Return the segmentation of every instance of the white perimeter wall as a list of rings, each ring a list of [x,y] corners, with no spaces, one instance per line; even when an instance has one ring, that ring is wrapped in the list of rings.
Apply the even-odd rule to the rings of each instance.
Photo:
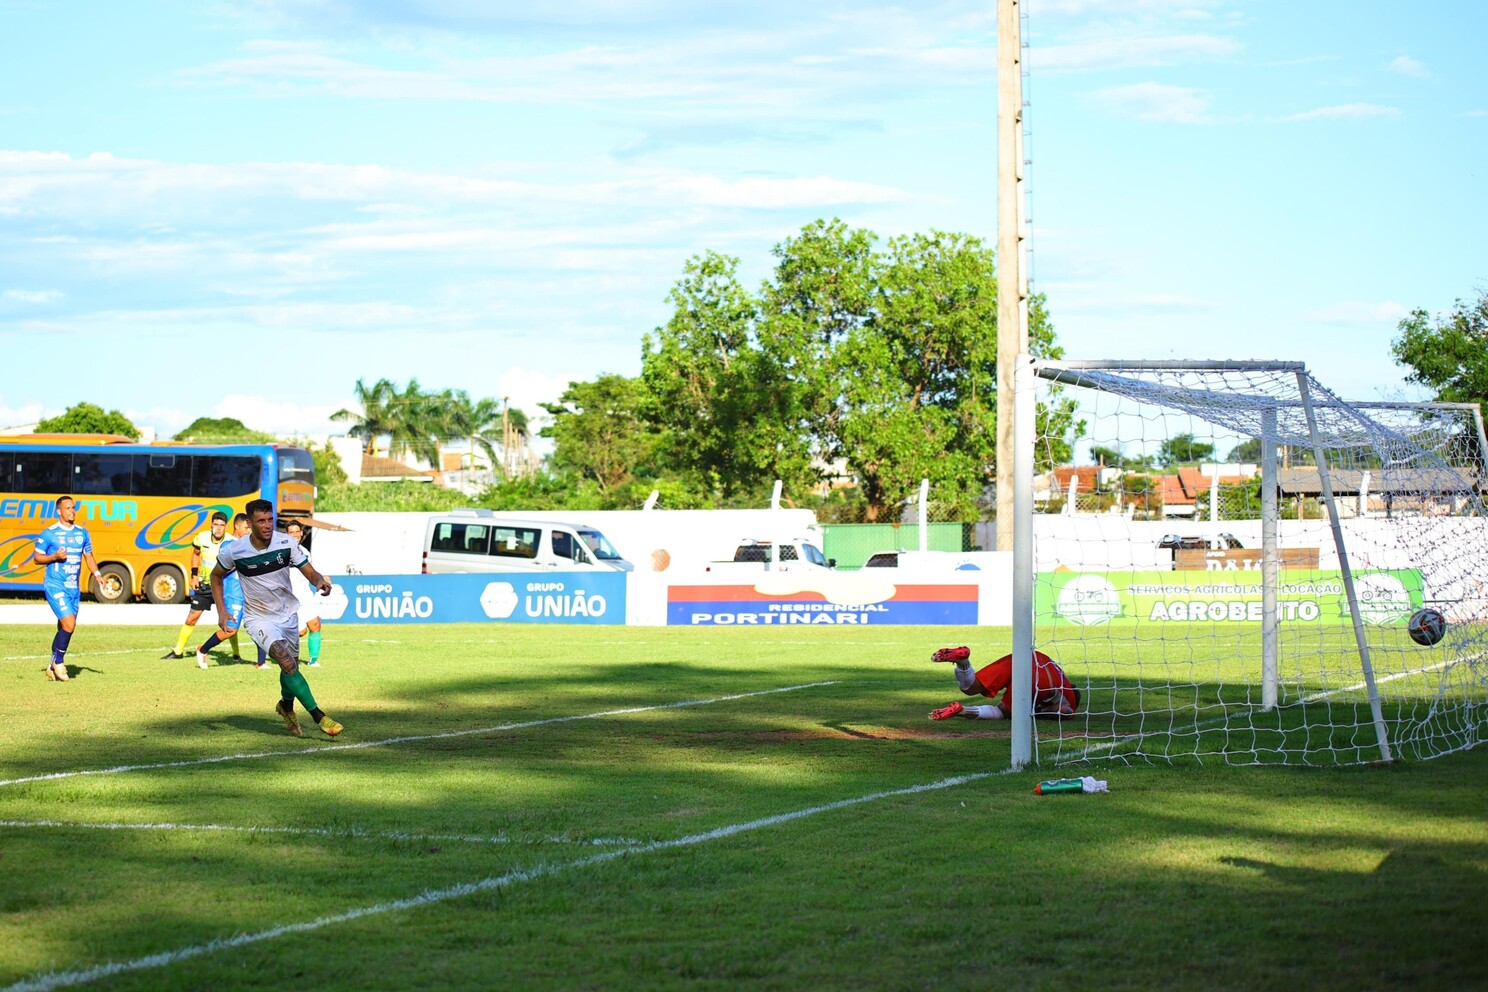
[[[636,565],[627,589],[627,622],[640,625],[665,624],[668,585],[740,584],[738,573],[704,573],[705,562],[728,558],[743,538],[821,538],[812,512],[802,510],[647,511],[535,512],[519,516],[588,524],[602,530],[624,556]],[[1342,524],[1354,568],[1422,568],[1429,598],[1488,604],[1488,519],[1461,518],[1351,519]],[[1222,521],[1216,524],[1172,521],[1138,522],[1115,516],[1035,516],[1036,570],[1166,570],[1172,567],[1171,552],[1156,547],[1163,534],[1233,533],[1247,549],[1260,547],[1260,521]],[[349,528],[346,532],[318,531],[312,540],[315,566],[328,574],[417,574],[420,570],[423,536],[430,513],[324,513],[318,518]],[[979,588],[979,624],[1005,626],[1011,623],[1011,554],[986,553],[973,556],[981,571],[963,572],[927,567],[832,573],[791,573],[793,579],[836,602],[863,602],[863,582],[975,583]],[[1319,549],[1321,569],[1337,569],[1338,561],[1327,521],[1280,521],[1281,547]],[[87,621],[178,624],[183,607],[99,607],[89,603]],[[45,604],[0,609],[0,622],[52,623]]]
[[[637,572],[692,571],[708,561],[731,559],[741,539],[774,540],[800,538],[821,545],[821,534],[812,511],[791,509],[746,509],[740,510],[538,511],[497,515],[511,518],[556,521],[589,525],[603,532],[624,558],[635,564]],[[317,514],[317,518],[348,528],[348,532],[318,531],[313,538],[313,555],[318,569],[331,574],[411,574],[420,572],[423,540],[428,520],[444,513],[390,513],[350,512]]]
[[[632,624],[664,623],[667,585],[739,582],[737,574],[724,579],[703,575],[702,566],[708,561],[729,559],[740,540],[805,538],[821,544],[821,533],[811,510],[547,511],[508,515],[586,524],[599,528],[636,568],[631,578],[628,615]],[[1488,578],[1488,519],[1452,517],[1448,518],[1357,518],[1341,521],[1352,564],[1356,569],[1421,567],[1430,597],[1450,600],[1483,599]],[[1172,552],[1157,547],[1164,534],[1197,535],[1233,534],[1247,549],[1261,547],[1260,520],[1188,521],[1133,521],[1117,515],[1066,516],[1041,514],[1034,517],[1036,570],[1166,570],[1172,567]],[[316,567],[330,574],[411,574],[420,571],[423,535],[431,513],[325,513],[319,517],[350,529],[346,532],[320,531],[313,537]],[[980,573],[894,570],[888,576],[902,580],[977,582],[981,587],[981,623],[1001,626],[1011,622],[1011,555],[989,553],[977,556]],[[1321,569],[1334,570],[1340,566],[1327,520],[1283,521],[1277,523],[1281,548],[1319,548]]]

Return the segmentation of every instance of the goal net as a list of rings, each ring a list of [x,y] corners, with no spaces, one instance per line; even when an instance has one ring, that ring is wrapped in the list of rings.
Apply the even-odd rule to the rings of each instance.
[[[1015,710],[1013,764],[1094,761],[1320,765],[1425,759],[1473,746],[1488,732],[1488,515],[1483,498],[1485,441],[1480,412],[1472,405],[1344,402],[1293,363],[1061,362],[1027,359],[1018,372],[1014,658],[1035,648],[1055,658],[1081,693],[1078,712],[1060,720]],[[1074,406],[1077,436],[1040,434],[1035,409]],[[1423,645],[1411,637],[1410,619],[1429,608],[1447,621],[1440,641]],[[1031,674],[1021,665],[1014,678],[1026,694]]]

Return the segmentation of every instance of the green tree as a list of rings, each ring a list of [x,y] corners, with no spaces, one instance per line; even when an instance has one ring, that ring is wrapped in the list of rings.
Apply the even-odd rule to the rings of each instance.
[[[1159,465],[1169,468],[1182,465],[1192,465],[1212,458],[1216,447],[1210,443],[1197,441],[1192,433],[1178,434],[1162,442],[1158,451],[1157,460]]]
[[[1261,481],[1257,479],[1241,483],[1219,485],[1218,498],[1220,519],[1255,519],[1261,517]],[[1195,505],[1194,520],[1210,520],[1211,502],[1210,493],[1206,490],[1199,495]]]
[[[348,477],[337,452],[329,446],[321,446],[312,444],[308,448],[311,455],[314,468],[317,487],[344,485],[348,483]]]
[[[359,410],[344,408],[331,414],[330,420],[351,422],[348,435],[362,439],[365,453],[372,454],[375,450],[378,437],[391,435],[397,431],[399,419],[397,387],[387,379],[380,379],[368,387],[360,377],[355,383],[354,392]]]
[[[377,439],[387,437],[389,452],[394,458],[411,452],[427,464],[438,467],[441,442],[446,439],[467,436],[461,416],[468,412],[460,405],[463,394],[448,390],[437,393],[426,393],[414,378],[401,391],[396,384],[386,379],[379,379],[369,387],[358,378],[354,390],[360,410],[341,409],[331,415],[331,420],[351,422],[348,434],[362,439],[367,453],[374,452]]]
[[[1231,463],[1246,463],[1255,464],[1260,462],[1262,457],[1262,441],[1258,438],[1250,438],[1232,448],[1226,460]]]
[[[435,422],[430,426],[447,439],[460,439],[466,442],[472,453],[478,449],[484,451],[492,466],[502,463],[495,450],[500,441],[502,414],[500,402],[490,398],[472,400],[465,390],[446,390],[439,394],[436,410],[430,411]]]
[[[199,417],[174,436],[174,440],[204,443],[260,443],[273,441],[275,437],[271,434],[252,430],[235,418],[217,418]]]
[[[866,520],[873,523],[915,491],[921,479],[929,478],[939,501],[971,505],[980,496],[995,454],[996,338],[986,331],[996,323],[996,291],[991,252],[967,235],[933,233],[892,239],[868,276],[874,291],[867,319],[843,329],[838,346],[822,360],[835,379],[812,399],[827,416],[817,424],[832,453],[846,457],[854,471],[868,506]]]
[[[657,458],[668,474],[684,477],[689,489],[721,492],[725,498],[767,487],[774,478],[798,479],[810,476],[810,455],[802,453],[803,435],[797,429],[801,415],[791,408],[797,399],[790,379],[782,374],[757,340],[758,304],[737,280],[738,259],[709,252],[688,261],[682,278],[667,296],[674,312],[666,325],[645,336],[642,359],[643,415],[658,429]]]
[[[1476,301],[1468,303],[1458,299],[1451,314],[1437,316],[1434,323],[1426,310],[1417,309],[1399,323],[1400,336],[1392,343],[1391,350],[1397,364],[1408,367],[1407,381],[1434,389],[1436,401],[1486,404],[1488,400],[1488,288],[1479,291]]]
[[[1121,451],[1119,447],[1114,448],[1097,445],[1093,445],[1091,449],[1091,455],[1093,463],[1108,467],[1125,469],[1135,471],[1146,472],[1152,470],[1154,459],[1149,455],[1128,455]]]
[[[449,392],[434,394],[423,392],[416,378],[411,378],[402,392],[392,394],[393,427],[389,434],[389,452],[395,457],[411,452],[426,464],[438,468],[440,459],[440,441],[458,432],[459,428],[454,421],[455,415]]]
[[[834,220],[815,222],[775,248],[776,266],[756,297],[738,284],[737,260],[709,253],[691,260],[670,297],[674,317],[645,340],[642,377],[648,393],[647,415],[662,431],[659,462],[673,472],[693,471],[702,490],[716,490],[725,503],[741,491],[759,494],[777,477],[799,495],[821,479],[822,466],[843,458],[855,477],[867,520],[883,519],[927,477],[941,499],[969,506],[979,497],[994,470],[996,285],[992,253],[974,237],[937,231],[894,238],[879,252],[875,234]],[[1084,427],[1074,420],[1075,405],[1057,395],[1039,408],[1042,462],[1069,460],[1071,442]],[[1041,296],[1030,300],[1030,348],[1044,357],[1060,357]]]
[[[571,382],[557,402],[542,405],[553,421],[540,433],[555,442],[552,463],[556,473],[570,472],[595,484],[602,497],[612,497],[639,476],[654,477],[656,473],[654,461],[660,434],[642,417],[644,387],[640,380],[607,373],[590,382]]]
[[[79,402],[55,417],[43,419],[37,425],[38,433],[101,434],[114,434],[136,439],[140,438],[140,430],[123,414],[117,410],[106,411],[96,405],[86,402]]]

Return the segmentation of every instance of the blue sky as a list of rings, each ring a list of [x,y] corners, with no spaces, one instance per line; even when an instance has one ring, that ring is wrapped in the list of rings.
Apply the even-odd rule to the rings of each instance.
[[[710,249],[737,256],[751,285],[769,273],[771,248],[817,218],[836,217],[886,236],[938,227],[995,239],[995,3],[573,1],[563,4],[461,0],[56,3],[0,0],[0,427],[32,421],[87,399],[169,434],[199,415],[234,416],[261,430],[325,433],[359,377],[504,396],[533,413],[571,380],[639,372],[641,336],[667,319],[666,295],[689,256]],[[1030,0],[1027,6],[1032,272],[1069,356],[1300,360],[1343,396],[1418,399],[1388,355],[1398,320],[1417,306],[1437,313],[1488,284],[1488,133],[1487,6],[1429,1],[1405,6],[1370,0]]]

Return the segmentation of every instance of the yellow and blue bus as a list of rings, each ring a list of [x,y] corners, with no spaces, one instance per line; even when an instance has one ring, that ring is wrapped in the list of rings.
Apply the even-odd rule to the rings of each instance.
[[[89,590],[99,602],[126,602],[142,597],[153,603],[182,603],[186,596],[192,538],[209,527],[212,513],[219,510],[231,517],[259,497],[273,502],[282,524],[291,517],[311,518],[314,509],[315,477],[311,455],[304,449],[276,444],[141,444],[119,435],[34,435],[0,436],[0,590],[41,591],[45,569],[32,560],[37,534],[56,520],[55,500],[66,494],[75,498],[78,523],[88,528],[103,581],[91,580]]]

